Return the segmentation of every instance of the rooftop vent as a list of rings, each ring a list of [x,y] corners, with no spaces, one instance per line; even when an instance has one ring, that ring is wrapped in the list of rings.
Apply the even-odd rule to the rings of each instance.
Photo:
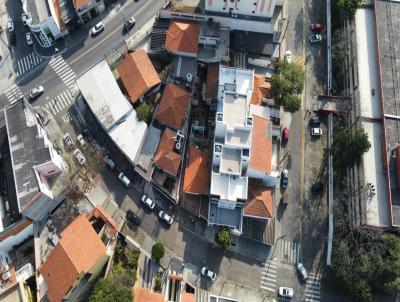
[[[252,126],[253,125],[253,121],[252,117],[247,117],[246,121],[246,125],[248,126]]]
[[[223,121],[223,113],[217,113],[217,121]]]
[[[222,146],[218,144],[217,143],[214,147],[214,151],[217,153],[221,153],[222,151]]]

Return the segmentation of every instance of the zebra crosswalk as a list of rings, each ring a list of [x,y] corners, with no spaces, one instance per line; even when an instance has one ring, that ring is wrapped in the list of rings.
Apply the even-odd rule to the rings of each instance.
[[[268,291],[275,292],[276,290],[276,284],[277,272],[279,263],[274,260],[267,260],[264,264],[264,265],[261,271],[261,277],[260,288]]]
[[[296,242],[291,241],[281,240],[280,242],[279,253],[279,257],[282,262],[291,264],[295,264],[299,262],[300,262],[300,244]]]
[[[305,302],[319,302],[320,300],[320,279],[321,279],[320,275],[316,275],[310,273],[307,278],[306,283]]]
[[[23,97],[23,95],[18,85],[14,84],[5,89],[4,92],[8,100],[11,104],[15,103],[17,100]]]
[[[19,77],[24,74],[26,73],[41,63],[41,62],[45,60],[38,56],[33,52],[31,52],[31,53],[23,57],[17,61],[17,69],[16,76]]]
[[[69,90],[65,90],[56,97],[55,98],[50,100],[50,102],[46,103],[45,108],[47,110],[54,115],[68,107],[73,103],[73,98]]]
[[[76,74],[75,73],[64,59],[60,55],[55,57],[54,57],[50,60],[49,64],[53,69],[60,77],[61,79],[70,90],[74,87],[74,82],[76,78]]]

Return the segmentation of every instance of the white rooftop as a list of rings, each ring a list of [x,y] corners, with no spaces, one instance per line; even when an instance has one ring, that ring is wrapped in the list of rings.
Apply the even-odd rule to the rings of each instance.
[[[224,174],[220,174],[212,172],[211,179],[211,183],[210,194],[220,196],[220,200],[226,200],[235,201],[238,199],[247,200],[248,184],[248,177],[240,177],[232,175]]]
[[[219,86],[223,86],[226,84],[234,84],[235,88],[234,92],[242,95],[246,95],[248,91],[253,89],[253,82],[254,74],[253,70],[242,69],[222,66],[220,66],[219,77]]]

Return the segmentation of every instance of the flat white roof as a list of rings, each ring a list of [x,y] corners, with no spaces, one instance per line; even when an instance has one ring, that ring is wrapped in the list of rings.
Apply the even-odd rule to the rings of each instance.
[[[84,98],[92,111],[101,124],[107,131],[129,111],[133,109],[121,91],[106,61],[102,61],[77,79],[77,84]]]
[[[380,93],[377,65],[377,54],[375,45],[376,41],[376,35],[374,23],[374,14],[373,10],[367,9],[358,9],[355,17],[357,44],[357,52],[359,83],[360,103],[361,116],[372,118],[381,118],[382,116],[379,97]],[[365,183],[372,183],[376,189],[376,195],[366,202],[366,221],[368,225],[384,226],[390,225],[389,218],[388,199],[385,179],[381,159],[382,158],[381,149],[382,125],[376,122],[369,122],[363,121],[362,125],[368,135],[372,147],[364,155],[364,167]],[[375,96],[372,95],[372,89],[375,89]]]
[[[254,71],[249,69],[244,69],[220,66],[219,77],[219,86],[223,86],[226,84],[235,84],[235,92],[245,96],[249,90],[253,90],[253,85]]]
[[[222,174],[212,172],[211,179],[211,183],[210,194],[220,196],[220,200],[225,200],[236,201],[237,199],[241,199],[246,200],[248,191],[248,177],[241,177],[232,175]]]

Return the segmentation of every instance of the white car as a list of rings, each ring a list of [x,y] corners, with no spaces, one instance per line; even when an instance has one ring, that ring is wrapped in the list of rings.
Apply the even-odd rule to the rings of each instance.
[[[79,149],[75,149],[75,152],[74,150],[73,154],[78,161],[80,165],[84,165],[86,163],[86,159],[82,153]]]
[[[29,32],[27,32],[26,35],[26,40],[28,45],[33,45],[33,43],[32,34]]]
[[[68,148],[74,147],[73,146],[74,144],[72,139],[69,133],[65,133],[65,134],[63,138],[64,141]]]
[[[133,17],[132,17],[128,19],[125,23],[126,30],[129,30],[134,27],[134,26],[136,22],[135,18]]]
[[[294,292],[292,288],[284,287],[279,287],[279,288],[278,292],[280,296],[285,297],[292,298],[294,294]]]
[[[308,275],[305,268],[304,267],[302,263],[298,263],[297,266],[296,265],[298,271],[300,275],[304,282],[308,277]]]
[[[322,134],[322,129],[320,128],[312,128],[311,131],[311,135],[315,137],[320,137]]]
[[[289,63],[291,63],[292,59],[292,53],[289,49],[287,52],[286,50],[285,57],[286,61]]]
[[[40,85],[36,87],[31,90],[29,95],[31,99],[33,99],[37,97],[44,92],[44,87]]]
[[[7,28],[9,32],[13,32],[14,30],[14,24],[12,19],[10,18],[9,17],[7,24]]]
[[[98,23],[93,27],[92,27],[91,31],[91,35],[94,36],[98,34],[102,31],[104,30],[105,26],[103,22],[101,21]]]
[[[131,182],[128,177],[124,175],[125,174],[121,172],[118,177],[120,180],[128,189],[129,186],[130,188]]]
[[[147,195],[143,195],[141,199],[141,203],[142,202],[148,207],[151,209],[154,209],[155,205],[155,202],[150,199]]]
[[[171,225],[173,223],[173,219],[170,215],[165,212],[161,210],[159,213],[158,217],[167,223],[167,224]]]
[[[83,137],[81,133],[80,135],[77,136],[77,140],[82,148],[85,149],[87,146],[86,142]]]
[[[26,25],[28,20],[30,19],[28,15],[28,13],[27,15],[24,11],[21,15],[21,19],[23,24]]]
[[[319,34],[313,34],[309,37],[310,43],[318,43],[322,41],[322,36]]]
[[[212,271],[205,267],[204,266],[201,270],[201,274],[204,276],[208,277],[209,278],[213,281],[215,281],[216,277],[216,273],[212,272]]]

